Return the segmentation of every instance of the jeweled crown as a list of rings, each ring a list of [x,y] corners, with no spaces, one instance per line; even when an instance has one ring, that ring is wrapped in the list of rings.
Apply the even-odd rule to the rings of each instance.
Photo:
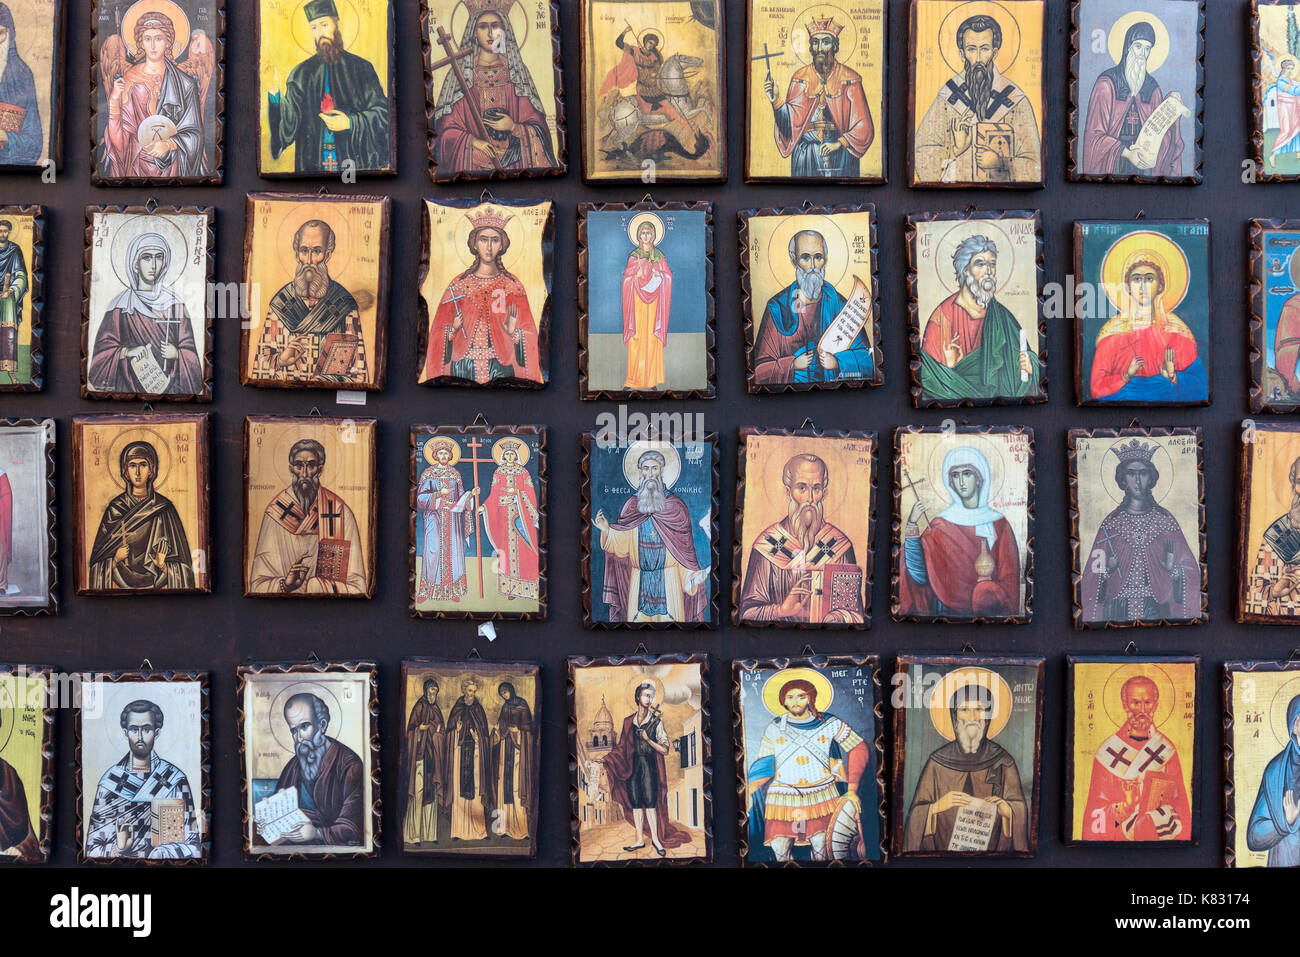
[[[1156,445],[1148,445],[1135,438],[1128,443],[1117,446],[1115,450],[1121,464],[1133,461],[1150,462],[1156,449]]]
[[[506,214],[504,210],[492,207],[485,207],[476,213],[467,213],[466,215],[471,224],[472,229],[493,228],[504,230],[507,223],[514,217]]]
[[[823,18],[813,17],[807,27],[809,37],[820,35],[828,35],[837,38],[844,27],[835,21],[833,17],[828,17]]]

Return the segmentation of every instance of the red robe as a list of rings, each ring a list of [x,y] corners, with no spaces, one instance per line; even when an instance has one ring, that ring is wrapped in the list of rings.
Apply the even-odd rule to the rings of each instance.
[[[545,116],[539,112],[528,97],[519,95],[510,77],[508,64],[504,63],[494,66],[474,65],[469,95],[460,97],[436,125],[436,161],[439,168],[449,173],[493,171],[496,166],[473,149],[473,140],[483,138],[474,119],[470,104],[471,96],[479,116],[490,109],[501,109],[517,124],[512,134],[518,141],[520,149],[519,161],[507,165],[502,162],[502,168],[516,170],[548,168],[556,165],[550,153],[550,135]]]
[[[602,761],[610,788],[611,800],[622,808],[626,819],[629,823],[633,823],[633,809],[627,793],[627,781],[632,772],[636,735],[633,725],[635,713],[625,717],[617,746],[604,756]],[[654,758],[658,780],[658,796],[656,809],[658,838],[660,844],[666,849],[677,847],[690,842],[691,836],[688,831],[672,823],[667,812],[668,787],[666,773],[666,764],[664,756],[655,751]],[[641,841],[648,825],[648,816],[636,838]]]
[[[956,525],[942,518],[934,518],[919,536],[929,575],[929,583],[921,584],[910,576],[905,561],[900,561],[900,582],[901,614],[928,617],[946,613],[962,617],[1010,617],[1020,613],[1020,567],[1017,543],[1007,520],[999,517],[994,524],[995,542],[990,551],[995,564],[991,579],[979,581],[974,567],[984,541],[974,527]]]
[[[473,358],[475,369],[474,382],[489,382],[489,359],[494,358],[502,365],[514,368],[514,378],[541,382],[538,358],[538,334],[525,289],[514,276],[504,271],[493,277],[477,277],[471,269],[451,282],[446,292],[461,298],[453,304],[445,293],[437,308],[431,327],[425,365],[425,376],[430,379],[452,375],[450,363]],[[521,336],[525,361],[522,367],[517,365],[516,342],[506,328],[509,308],[516,306],[518,316],[517,333]],[[462,327],[456,332],[450,333],[458,306],[463,317]],[[450,362],[444,362],[449,334],[451,345]],[[504,293],[504,304],[499,298]]]
[[[653,309],[653,333],[666,347],[672,291],[672,273],[666,258],[661,255],[656,259],[639,255],[639,249],[630,254],[625,267],[622,288],[623,340],[625,345],[631,340],[635,332],[634,297]],[[660,284],[653,292],[647,293],[642,290],[657,275],[661,279]]]
[[[539,514],[533,482],[527,470],[520,466],[510,469],[502,465],[494,473],[489,494],[484,503],[484,515],[490,539],[496,548],[501,567],[498,576],[502,583],[531,582],[535,588],[539,578],[538,528]]]
[[[784,105],[788,108],[791,131],[790,136],[783,136],[778,127],[775,132],[777,146],[782,157],[789,157],[823,102],[836,126],[841,132],[839,137],[856,157],[863,157],[874,139],[874,125],[864,91],[860,74],[838,61],[824,82],[811,64],[802,67],[792,75]]]
[[[927,323],[923,336],[922,350],[937,362],[945,364],[944,347],[955,337],[964,357],[980,348],[982,341],[984,318],[976,319],[956,301],[958,293],[954,293],[939,305]]]
[[[1131,320],[1113,319],[1101,330],[1092,364],[1090,380],[1091,396],[1096,399],[1111,395],[1121,390],[1126,383],[1125,372],[1134,356],[1144,358],[1145,364],[1136,376],[1147,377],[1160,374],[1159,370],[1164,363],[1167,348],[1173,348],[1175,371],[1180,372],[1192,365],[1198,357],[1196,342],[1185,325],[1171,314],[1141,329],[1123,328],[1131,324]],[[1107,328],[1117,323],[1122,323],[1118,331],[1108,335]]]
[[[1270,155],[1270,159],[1280,151],[1294,151],[1294,139],[1300,135],[1300,97],[1283,87],[1284,80],[1279,79],[1276,88],[1276,95],[1279,129]],[[1291,89],[1295,89],[1295,84],[1287,83]]]
[[[1092,841],[1155,841],[1161,839],[1147,805],[1152,786],[1158,779],[1164,791],[1163,804],[1170,808],[1183,827],[1173,840],[1190,841],[1193,821],[1179,757],[1171,742],[1157,731],[1152,732],[1153,738],[1133,738],[1127,724],[1105,742],[1094,757],[1088,797],[1082,824],[1082,839]],[[1128,831],[1123,826],[1135,813],[1140,815]],[[1109,742],[1117,738],[1123,748],[1116,748]],[[1094,821],[1100,822],[1101,831],[1094,830]],[[1159,740],[1152,749],[1153,739],[1158,736]],[[1109,769],[1112,763],[1121,773]],[[1152,751],[1159,752],[1159,757],[1153,758]]]
[[[1300,393],[1300,377],[1297,377],[1296,367],[1300,357],[1300,294],[1296,294],[1287,299],[1282,308],[1277,323],[1274,341],[1274,369],[1284,379],[1288,391],[1292,394]]]
[[[1164,99],[1160,86],[1150,77],[1150,98],[1145,102],[1137,91],[1131,91],[1127,100],[1119,101],[1116,96],[1116,88],[1110,76],[1103,74],[1094,84],[1088,108],[1084,133],[1083,173],[1089,175],[1111,174],[1124,146],[1119,137],[1129,112],[1130,104],[1135,104],[1137,113],[1144,124]],[[1178,122],[1174,122],[1164,137],[1158,149],[1155,166],[1141,175],[1158,176],[1176,176],[1181,174],[1181,158],[1184,146]]]

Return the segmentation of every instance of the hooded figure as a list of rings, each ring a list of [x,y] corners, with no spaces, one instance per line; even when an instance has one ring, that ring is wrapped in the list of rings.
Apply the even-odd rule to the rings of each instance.
[[[33,74],[18,52],[16,31],[13,16],[7,4],[0,3],[0,70],[0,107],[19,108],[24,111],[17,130],[0,132],[0,166],[31,166],[37,164],[42,152],[44,141],[44,132],[37,105],[35,84]]]
[[[1247,846],[1253,851],[1267,851],[1267,867],[1300,867],[1300,734],[1297,730],[1297,722],[1300,717],[1300,694],[1291,699],[1287,709],[1287,731],[1289,739],[1284,749],[1270,760],[1264,771],[1247,829]]]

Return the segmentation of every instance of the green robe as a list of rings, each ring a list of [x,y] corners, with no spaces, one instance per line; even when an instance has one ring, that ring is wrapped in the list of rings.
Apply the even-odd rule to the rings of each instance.
[[[944,401],[1014,399],[1038,395],[1041,376],[1038,358],[1032,350],[1028,350],[1031,366],[1028,381],[1021,382],[1019,362],[1019,345],[1020,325],[1008,309],[995,299],[989,303],[985,313],[980,347],[967,354],[951,369],[920,349],[922,399],[926,401]]]

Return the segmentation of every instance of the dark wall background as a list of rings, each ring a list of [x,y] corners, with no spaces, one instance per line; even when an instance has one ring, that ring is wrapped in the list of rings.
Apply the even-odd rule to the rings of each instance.
[[[46,391],[0,397],[0,416],[57,417],[61,611],[57,617],[0,619],[0,659],[78,669],[135,669],[146,656],[155,668],[208,669],[212,672],[213,862],[228,866],[242,861],[234,666],[246,660],[373,658],[380,663],[384,864],[416,864],[398,852],[399,666],[404,655],[533,659],[543,663],[543,765],[539,864],[565,865],[569,850],[565,656],[632,653],[642,641],[651,652],[706,651],[711,654],[715,861],[737,863],[733,748],[730,723],[730,659],[743,656],[798,655],[807,643],[820,653],[877,652],[890,670],[897,651],[957,653],[967,642],[980,652],[1048,656],[1038,866],[1216,866],[1222,858],[1221,667],[1224,657],[1285,658],[1300,641],[1287,628],[1238,626],[1232,622],[1234,494],[1241,419],[1247,415],[1247,218],[1300,215],[1300,187],[1241,183],[1250,125],[1247,5],[1243,0],[1209,0],[1207,14],[1205,184],[1199,187],[1072,184],[1065,181],[1068,92],[1068,4],[1048,0],[1046,190],[935,192],[905,188],[907,3],[890,0],[887,148],[890,185],[874,187],[749,186],[742,182],[746,3],[726,0],[730,167],[726,185],[652,188],[656,200],[711,198],[716,204],[717,400],[634,404],[636,410],[699,411],[722,439],[722,608],[729,617],[736,430],[741,425],[795,428],[809,415],[821,429],[877,429],[887,450],[895,425],[958,422],[1031,425],[1036,432],[1037,510],[1033,623],[1025,626],[932,626],[892,622],[889,615],[890,461],[885,453],[877,524],[873,628],[861,633],[732,628],[682,633],[585,631],[580,613],[579,434],[617,404],[577,399],[576,206],[579,201],[639,201],[647,187],[587,188],[580,181],[578,0],[561,0],[570,172],[561,179],[493,184],[497,197],[552,197],[558,202],[549,387],[538,394],[415,386],[419,205],[422,196],[478,196],[482,185],[432,186],[427,176],[418,2],[396,0],[399,177],[329,187],[331,192],[391,192],[395,203],[388,386],[354,413],[380,419],[378,590],[373,601],[277,602],[241,598],[241,421],[247,413],[346,414],[330,394],[239,387],[237,320],[218,323],[214,403],[193,408],[214,412],[211,488],[215,589],[210,597],[80,598],[72,594],[71,414],[140,410],[139,403],[92,403],[78,399],[84,205],[106,203],[208,204],[217,208],[217,280],[240,281],[245,192],[266,189],[315,191],[319,181],[262,181],[256,174],[255,1],[227,0],[226,181],[220,189],[93,189],[89,184],[89,8],[70,0],[64,163],[53,186],[23,175],[0,179],[0,203],[37,202],[46,206]],[[1079,409],[1074,406],[1072,329],[1067,319],[1048,322],[1049,402],[1043,406],[948,412],[914,410],[908,388],[904,217],[908,212],[965,208],[971,202],[983,208],[1039,208],[1046,226],[1047,281],[1063,281],[1070,267],[1070,225],[1075,218],[1208,217],[1213,221],[1213,406],[1207,409]],[[1209,626],[1087,633],[1071,631],[1064,430],[1076,426],[1124,426],[1135,416],[1144,425],[1200,425],[1205,429],[1211,620]],[[492,424],[539,423],[549,426],[550,615],[547,621],[501,623],[494,644],[476,636],[476,624],[407,618],[408,428],[413,422],[468,423],[481,411]],[[1121,653],[1131,638],[1143,653],[1200,653],[1204,658],[1199,725],[1199,848],[1071,849],[1061,844],[1065,653]],[[799,203],[874,202],[878,208],[885,385],[873,390],[759,397],[745,394],[736,209]],[[73,722],[65,712],[58,723],[54,861],[75,862]]]

